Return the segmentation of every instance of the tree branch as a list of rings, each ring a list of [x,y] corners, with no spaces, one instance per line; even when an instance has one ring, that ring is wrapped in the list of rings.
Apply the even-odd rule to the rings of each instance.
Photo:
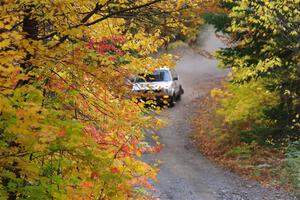
[[[128,12],[134,10],[136,10],[147,7],[154,4],[164,0],[155,0],[153,1],[152,1],[148,3],[141,5],[130,8],[123,9],[119,11],[111,13],[92,22],[85,24],[83,25],[86,26],[90,26],[100,22],[113,16],[123,13]],[[78,26],[80,26],[79,24]]]

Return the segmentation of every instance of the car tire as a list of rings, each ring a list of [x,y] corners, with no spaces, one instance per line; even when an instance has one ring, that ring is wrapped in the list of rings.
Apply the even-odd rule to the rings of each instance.
[[[178,95],[177,96],[177,100],[181,100],[181,95],[184,94],[184,90],[183,90],[182,86],[180,86]]]
[[[180,101],[181,99],[181,94],[180,91],[176,98],[176,100]]]
[[[169,103],[169,107],[174,107],[176,102],[176,97],[174,93],[171,98]]]
[[[180,95],[184,94],[184,88],[183,90],[182,86],[180,86]]]

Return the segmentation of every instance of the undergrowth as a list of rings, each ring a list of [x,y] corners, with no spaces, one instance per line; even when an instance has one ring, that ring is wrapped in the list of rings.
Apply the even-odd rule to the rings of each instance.
[[[195,138],[201,150],[206,156],[225,168],[241,175],[247,178],[258,181],[265,186],[279,188],[294,192],[298,196],[300,196],[300,143],[298,139],[294,141],[287,136],[284,140],[274,140],[269,130],[264,128],[272,125],[272,121],[265,120],[264,109],[275,105],[277,101],[271,94],[267,93],[261,88],[259,88],[259,83],[255,83],[244,87],[235,88],[224,86],[212,90],[211,95],[208,95],[200,100],[200,108],[197,116],[194,120]],[[237,92],[232,96],[232,91]],[[240,96],[235,94],[241,94]]]

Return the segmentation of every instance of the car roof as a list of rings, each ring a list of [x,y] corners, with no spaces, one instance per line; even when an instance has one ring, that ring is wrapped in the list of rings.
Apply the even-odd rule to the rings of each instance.
[[[170,68],[168,67],[162,67],[158,69],[155,70],[170,70]]]

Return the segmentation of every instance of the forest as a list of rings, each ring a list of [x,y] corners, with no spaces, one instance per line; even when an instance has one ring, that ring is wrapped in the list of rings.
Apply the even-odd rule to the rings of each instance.
[[[300,195],[300,115],[300,101],[299,97],[300,91],[300,26],[299,22],[300,18],[299,1],[295,0],[273,1],[258,1],[242,0],[240,1],[223,1],[218,5],[225,10],[219,13],[206,13],[204,17],[207,23],[214,25],[218,34],[223,34],[223,39],[229,46],[219,49],[216,53],[220,68],[230,69],[229,76],[220,85],[211,91],[211,95],[204,102],[208,109],[208,114],[203,112],[195,123],[199,132],[197,136],[202,150],[210,157],[222,165],[250,178],[258,180],[266,185],[281,187]]]
[[[162,66],[174,67],[177,59],[171,54],[158,52],[173,42],[180,40],[192,44],[196,39],[204,23],[212,24],[228,46],[215,52],[221,69],[230,69],[230,75],[213,91],[207,102],[203,102],[209,111],[209,115],[196,117],[197,138],[202,152],[224,166],[256,179],[269,181],[299,195],[300,187],[300,75],[300,0],[138,0],[87,0],[83,1],[65,0],[0,0],[0,199],[83,199],[151,199],[153,191],[152,181],[157,181],[158,164],[151,165],[140,159],[144,153],[158,153],[162,145],[158,140],[154,146],[144,141],[146,133],[157,139],[155,132],[166,125],[155,113],[138,101],[138,95],[131,91],[130,76],[141,73],[148,73]]]

